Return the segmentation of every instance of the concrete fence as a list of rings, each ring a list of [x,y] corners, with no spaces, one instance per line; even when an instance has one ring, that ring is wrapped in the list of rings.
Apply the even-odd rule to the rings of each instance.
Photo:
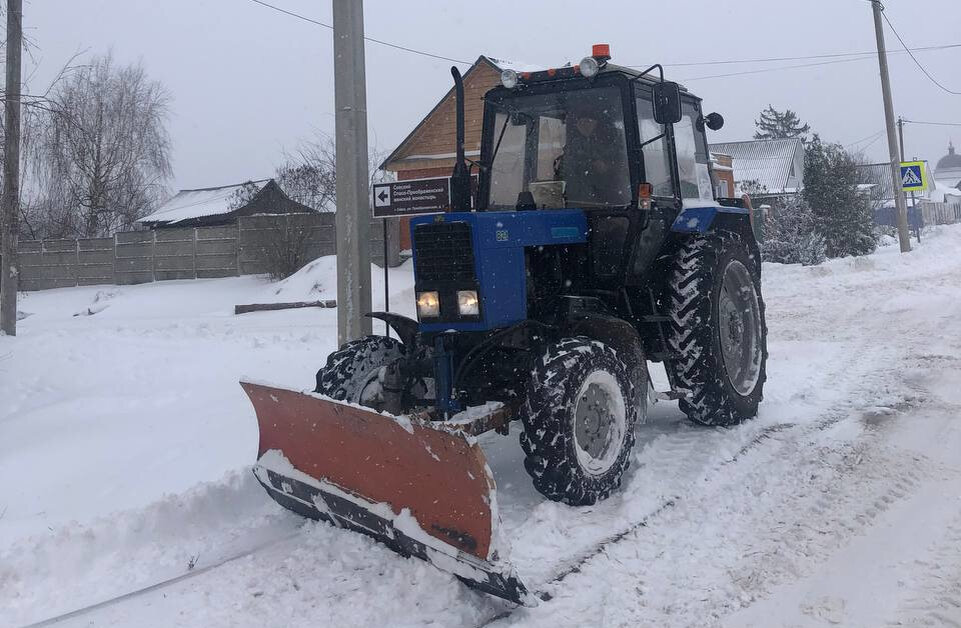
[[[305,261],[336,253],[335,215],[329,214],[299,214],[241,217],[235,225],[117,233],[113,238],[66,239],[20,242],[20,289],[26,291],[99,284],[127,285],[163,280],[213,278],[266,273],[264,247],[277,246],[279,233],[297,233],[295,239],[305,252]],[[384,220],[373,220],[371,224],[371,258],[374,263],[383,266]],[[387,225],[389,266],[399,264],[397,220],[392,220]]]

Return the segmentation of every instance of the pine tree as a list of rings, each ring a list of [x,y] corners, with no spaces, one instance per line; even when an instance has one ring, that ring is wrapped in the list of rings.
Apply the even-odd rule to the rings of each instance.
[[[869,198],[858,191],[859,182],[856,159],[840,145],[825,143],[816,134],[806,148],[803,199],[810,206],[817,221],[817,230],[825,239],[827,256],[834,257],[869,254],[877,248],[877,238]]]
[[[788,264],[816,265],[822,263],[826,256],[826,243],[824,237],[817,230],[817,219],[811,208],[802,197],[794,197],[783,207],[774,210],[767,220],[765,240],[762,246],[762,254],[765,261]]]
[[[800,138],[803,142],[807,143],[807,134],[810,130],[810,126],[802,123],[796,113],[789,109],[779,112],[770,105],[760,113],[760,120],[755,121],[757,131],[754,136],[755,139],[765,140],[770,139]]]

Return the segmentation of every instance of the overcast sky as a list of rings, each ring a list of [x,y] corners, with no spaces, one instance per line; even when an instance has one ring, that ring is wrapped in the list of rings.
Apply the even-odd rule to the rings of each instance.
[[[32,74],[31,90],[41,89],[72,54],[82,50],[82,59],[111,50],[119,63],[142,62],[150,76],[164,83],[173,96],[169,129],[173,140],[174,188],[207,187],[270,176],[287,150],[318,131],[333,133],[332,32],[243,0],[25,0],[24,25],[35,47],[23,74]],[[864,0],[809,0],[800,3],[768,0],[643,2],[639,1],[488,0],[483,2],[368,0],[364,3],[367,36],[471,62],[480,54],[547,67],[581,59],[595,42],[610,42],[614,62],[626,65],[670,64],[765,57],[785,57],[874,50],[875,43],[870,4]],[[758,111],[771,102],[776,108],[791,107],[825,139],[847,144],[873,136],[885,128],[876,57],[864,60],[723,78],[698,78],[712,75],[804,64],[813,61],[669,67],[667,72],[704,99],[706,110],[722,112],[728,124],[711,139],[724,142],[751,138]],[[368,43],[366,50],[370,142],[383,150],[392,150],[450,87],[449,63]],[[957,0],[887,1],[887,14],[910,47],[961,43],[961,4]],[[947,95],[924,78],[905,54],[890,56],[896,111],[910,120],[961,123],[961,96]],[[949,137],[961,146],[961,127],[906,126],[907,155],[935,161],[945,154]],[[951,90],[961,91],[961,48],[916,53],[928,70]],[[268,0],[273,4],[330,24],[330,0]],[[871,159],[887,161],[884,135],[866,147]],[[900,48],[891,32],[887,32],[889,50]]]

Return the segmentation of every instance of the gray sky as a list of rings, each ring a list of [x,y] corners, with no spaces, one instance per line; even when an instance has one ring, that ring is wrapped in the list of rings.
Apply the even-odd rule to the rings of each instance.
[[[41,89],[72,53],[84,50],[84,58],[111,50],[119,63],[142,61],[149,75],[165,83],[173,97],[170,130],[173,141],[174,188],[205,187],[270,176],[284,153],[318,130],[333,133],[332,32],[243,0],[27,0],[24,7],[26,32],[38,47],[24,69],[34,90]],[[366,0],[366,35],[470,62],[480,54],[547,67],[581,59],[595,42],[610,42],[614,62],[629,65],[808,55],[872,50],[875,45],[870,6],[865,0],[809,0],[800,4],[767,0],[643,2],[624,0],[603,2],[488,0],[484,4],[435,1]],[[705,99],[705,109],[722,112],[728,124],[711,139],[731,141],[751,138],[757,113],[770,102],[777,108],[791,107],[825,139],[851,145],[884,129],[876,57],[859,61],[723,78],[693,80],[704,76],[802,64],[814,61],[668,68],[669,75]],[[366,49],[370,143],[390,151],[450,87],[449,64],[368,42]],[[956,0],[888,0],[887,14],[911,47],[961,43],[961,4]],[[921,75],[906,54],[890,57],[895,107],[906,119],[961,123],[961,97],[942,92]],[[906,127],[906,154],[935,161],[945,154],[949,137],[961,148],[961,127],[910,126]],[[951,90],[961,91],[961,48],[916,53],[928,70]],[[273,4],[330,24],[331,12],[329,0],[269,0]],[[872,160],[887,160],[884,135],[866,149]],[[888,32],[888,49],[899,49],[898,41]]]

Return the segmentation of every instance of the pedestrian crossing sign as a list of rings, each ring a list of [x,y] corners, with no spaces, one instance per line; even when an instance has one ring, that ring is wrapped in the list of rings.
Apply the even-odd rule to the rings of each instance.
[[[900,167],[902,189],[906,192],[918,192],[927,190],[927,176],[925,166],[925,162],[920,161],[914,162],[902,162]]]

